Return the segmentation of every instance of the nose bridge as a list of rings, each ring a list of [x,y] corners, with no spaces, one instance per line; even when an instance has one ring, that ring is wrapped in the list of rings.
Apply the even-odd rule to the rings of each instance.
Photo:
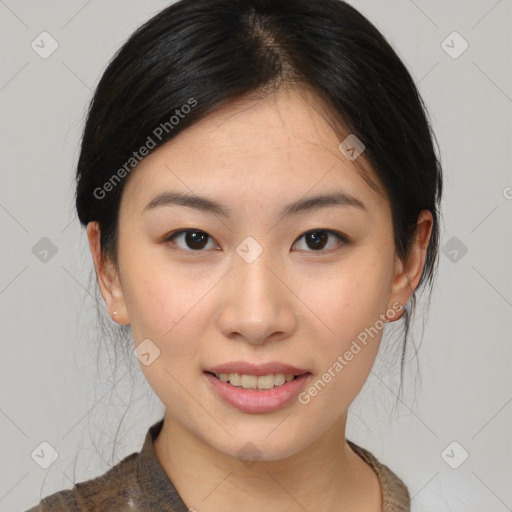
[[[225,336],[229,337],[236,333],[253,343],[262,343],[267,337],[276,332],[288,332],[293,326],[293,316],[286,293],[286,288],[277,276],[282,272],[270,252],[257,247],[250,239],[247,244],[241,243],[233,259],[233,268],[228,277],[230,284],[227,288],[228,296],[224,305],[224,310],[221,315],[221,328]]]
[[[276,265],[269,256],[269,250],[261,254],[253,261],[248,262],[243,258],[237,256],[235,265],[233,278],[237,280],[237,294],[241,299],[244,298],[243,303],[254,303],[253,307],[258,309],[276,299],[274,294],[280,292],[276,288],[275,267],[273,272],[269,269]]]

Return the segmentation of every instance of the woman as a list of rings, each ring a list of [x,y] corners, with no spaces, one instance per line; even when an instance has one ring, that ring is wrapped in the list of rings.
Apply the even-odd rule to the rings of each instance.
[[[141,452],[129,455],[104,475],[48,497],[32,510],[251,511],[339,510],[385,512],[410,510],[410,497],[405,483],[372,454],[344,437],[348,408],[365,383],[377,355],[385,324],[404,318],[404,350],[417,289],[432,284],[437,263],[442,175],[425,109],[408,71],[378,30],[352,7],[338,0],[182,0],[169,6],[135,31],[109,64],[96,90],[86,122],[77,172],[76,206],[80,221],[86,229],[100,289],[113,321],[131,328],[135,353],[144,376],[165,407],[165,417],[149,428]]]

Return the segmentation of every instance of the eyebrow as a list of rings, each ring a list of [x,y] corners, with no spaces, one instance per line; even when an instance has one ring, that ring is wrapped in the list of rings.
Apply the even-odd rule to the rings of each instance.
[[[152,199],[144,208],[142,213],[159,207],[176,205],[189,207],[203,212],[210,213],[229,219],[231,216],[231,211],[223,205],[212,199],[206,197],[188,193],[167,191],[159,194]],[[284,206],[279,213],[280,221],[284,218],[304,212],[332,206],[345,207],[355,207],[365,212],[369,212],[367,208],[361,200],[343,191],[336,191],[331,193],[327,193],[307,198],[303,198]]]

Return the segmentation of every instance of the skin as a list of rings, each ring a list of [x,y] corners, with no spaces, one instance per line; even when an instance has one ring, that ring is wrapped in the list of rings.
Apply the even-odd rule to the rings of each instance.
[[[135,346],[149,338],[161,352],[149,366],[139,364],[148,382],[166,408],[164,426],[154,445],[157,457],[187,506],[202,512],[323,510],[382,511],[382,494],[376,474],[345,442],[347,409],[365,383],[378,352],[382,330],[305,406],[296,400],[279,411],[262,414],[243,413],[222,401],[210,388],[202,370],[210,366],[236,360],[256,362],[278,361],[310,369],[310,382],[316,381],[350,346],[354,338],[398,304],[405,305],[419,284],[432,227],[432,215],[426,209],[419,214],[416,239],[406,263],[396,258],[389,201],[363,181],[354,164],[364,165],[364,154],[353,163],[337,149],[341,140],[329,123],[320,102],[303,91],[281,89],[265,98],[233,103],[208,116],[147,156],[128,177],[120,206],[117,266],[101,256],[98,223],[89,223],[87,231],[101,291],[110,312],[116,311],[115,322],[131,325]],[[348,206],[330,206],[298,214],[279,221],[277,212],[290,201],[340,189],[362,200],[368,211]],[[158,193],[168,190],[191,192],[217,200],[232,211],[230,219],[178,205],[142,210]],[[256,239],[264,252],[250,265],[235,250],[248,235]],[[335,230],[351,238],[347,244],[330,235],[319,250],[304,233],[313,229]],[[185,227],[209,234],[202,244],[187,243],[183,235],[165,242],[166,235]],[[256,447],[261,458],[250,467],[237,457],[238,451],[249,441]],[[380,184],[370,168],[372,180]]]

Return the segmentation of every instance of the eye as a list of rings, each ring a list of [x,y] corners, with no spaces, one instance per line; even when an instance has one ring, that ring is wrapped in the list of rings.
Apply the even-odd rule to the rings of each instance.
[[[199,230],[190,229],[186,229],[173,232],[165,238],[165,242],[171,242],[180,249],[189,252],[204,252],[203,249],[208,248],[208,239],[213,240],[207,233]],[[330,230],[320,230],[316,229],[304,233],[298,240],[305,239],[308,247],[314,250],[306,252],[329,252],[327,251],[322,251],[328,244],[329,236],[337,239],[338,243],[332,248],[336,248],[336,245],[341,245],[349,242],[349,238],[341,233]],[[181,240],[185,247],[181,246],[173,240]],[[214,244],[213,248],[217,247]],[[294,245],[298,243],[297,241]]]
[[[198,230],[189,229],[185,230],[176,231],[172,233],[166,237],[165,241],[172,241],[175,239],[181,239],[189,249],[181,247],[177,244],[180,249],[190,252],[205,252],[201,251],[206,245],[209,238],[213,240],[208,234],[202,231]]]
[[[313,251],[306,251],[309,252],[329,252],[327,251],[321,251],[328,244],[329,235],[333,235],[338,241],[337,245],[341,245],[349,242],[349,238],[341,233],[330,230],[311,230],[301,236],[298,240],[305,238],[307,245],[313,249]],[[336,248],[336,245],[333,247]]]

